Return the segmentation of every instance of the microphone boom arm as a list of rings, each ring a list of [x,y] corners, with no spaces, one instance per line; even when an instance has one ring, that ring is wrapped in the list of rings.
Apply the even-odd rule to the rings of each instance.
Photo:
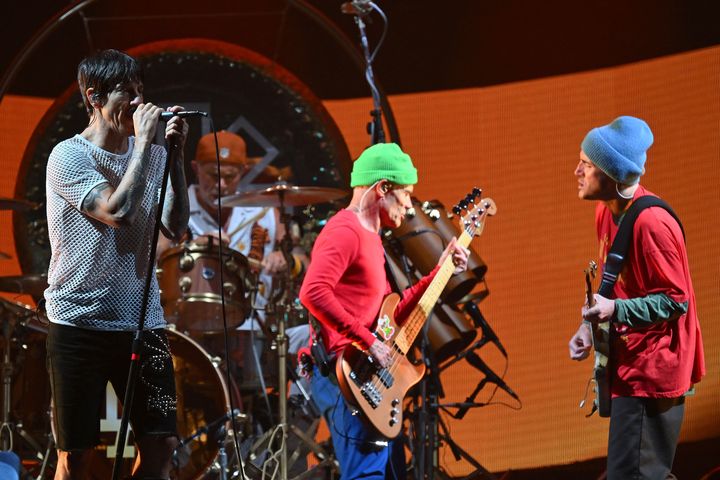
[[[387,18],[380,8],[373,1],[363,0],[356,0],[344,3],[340,8],[343,13],[353,14],[359,30],[361,47],[365,58],[366,66],[365,77],[371,91],[373,102],[373,109],[371,112],[372,120],[367,124],[368,132],[371,136],[371,144],[385,143],[386,139],[382,119],[382,111],[380,93],[375,83],[372,63],[386,35],[388,22]],[[376,10],[381,16],[385,22],[383,33],[377,46],[372,54],[370,52],[363,17],[367,16],[372,10]]]

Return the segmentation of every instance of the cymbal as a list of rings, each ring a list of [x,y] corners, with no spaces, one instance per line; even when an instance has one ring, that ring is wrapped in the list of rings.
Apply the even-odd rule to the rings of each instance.
[[[28,294],[35,298],[42,298],[44,291],[48,286],[46,274],[30,274],[28,275],[6,276],[0,278],[0,291],[22,294]]]
[[[34,209],[38,207],[39,205],[35,203],[25,200],[9,198],[4,197],[0,197],[0,210],[6,210],[25,211]]]
[[[220,198],[222,207],[250,206],[273,207],[289,206],[293,207],[333,201],[344,197],[349,194],[344,190],[326,187],[310,186],[295,186],[285,183],[279,183],[270,187],[255,190],[251,190]]]

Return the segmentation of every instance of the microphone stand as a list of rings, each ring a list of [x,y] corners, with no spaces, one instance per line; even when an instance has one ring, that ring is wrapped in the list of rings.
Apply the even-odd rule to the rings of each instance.
[[[432,480],[440,473],[438,450],[441,438],[438,428],[441,424],[438,409],[439,401],[444,395],[442,383],[439,375],[441,370],[430,348],[429,333],[430,318],[428,317],[422,327],[420,339],[420,359],[425,365],[426,371],[417,386],[413,401],[414,426],[415,430],[412,460],[413,476],[416,480]],[[388,246],[394,250],[399,260],[399,267],[404,275],[409,286],[416,282],[407,257],[396,241]],[[391,261],[386,252],[386,272],[393,290],[400,293],[400,286],[392,270],[389,266]]]
[[[131,409],[138,377],[140,372],[141,351],[143,343],[145,318],[146,316],[152,275],[155,275],[155,260],[160,227],[162,219],[163,207],[166,194],[170,168],[177,146],[171,142],[167,147],[167,155],[156,214],[153,236],[151,243],[142,301],[140,316],[131,349],[130,366],[122,408],[121,422],[117,437],[116,454],[113,465],[112,480],[118,480],[121,469]]]
[[[420,406],[417,415],[417,423],[416,427],[420,440],[416,453],[415,478],[419,480],[434,479],[439,471],[439,458],[438,451],[442,437],[439,433],[439,426],[443,425],[438,411],[439,399],[445,396],[439,375],[440,370],[433,353],[430,349],[429,333],[430,318],[428,318],[422,328],[421,350],[421,356],[426,368],[426,373],[420,383]]]
[[[373,54],[370,53],[363,17],[367,15],[374,9],[378,11],[387,23],[387,20],[383,12],[372,2],[367,2],[369,9],[360,8],[353,11],[355,22],[359,29],[361,47],[365,58],[366,66],[365,77],[370,87],[373,101],[373,110],[370,112],[372,119],[367,125],[367,131],[371,137],[371,145],[379,143],[385,143],[386,139],[382,119],[382,110],[380,98],[380,94],[375,84],[372,63],[379,47],[386,33],[384,33],[378,46]]]

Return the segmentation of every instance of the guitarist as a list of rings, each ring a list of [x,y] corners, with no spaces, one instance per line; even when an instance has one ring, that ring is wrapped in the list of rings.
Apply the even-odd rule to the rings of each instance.
[[[314,245],[310,264],[300,291],[300,300],[321,323],[318,341],[332,359],[353,342],[368,351],[383,367],[390,362],[390,348],[375,336],[377,315],[384,297],[391,292],[386,275],[383,245],[379,233],[381,227],[394,228],[399,226],[411,204],[413,185],[417,183],[417,172],[410,157],[395,144],[375,144],[366,149],[354,163],[351,175],[352,198],[349,206],[335,215],[322,230]],[[346,403],[337,384],[333,367],[328,376],[321,375],[317,358],[311,379],[312,395],[328,424],[343,480],[358,478],[369,479],[404,478],[404,461],[401,442],[397,442],[399,455],[395,466],[390,460],[393,443],[379,437]],[[414,307],[438,270],[437,266],[433,271],[406,292],[396,311],[399,323]],[[458,272],[466,270],[468,252],[453,239],[440,257],[439,266],[451,253]]]
[[[620,274],[614,286],[613,299],[594,294],[595,305],[590,308],[586,305],[582,309],[583,320],[591,323],[611,321],[610,344],[611,405],[607,473],[608,480],[676,478],[670,473],[683,417],[685,396],[705,373],[702,341],[683,233],[680,225],[666,209],[653,206],[641,211],[632,229],[632,239]],[[652,193],[639,184],[646,160],[646,151],[653,142],[653,134],[645,121],[629,116],[621,116],[608,125],[592,129],[583,140],[576,172],[579,199],[598,201],[595,217],[600,247],[600,259],[605,259],[625,213],[635,199]],[[569,342],[570,359],[583,360],[589,356],[591,347],[591,329],[584,322]]]

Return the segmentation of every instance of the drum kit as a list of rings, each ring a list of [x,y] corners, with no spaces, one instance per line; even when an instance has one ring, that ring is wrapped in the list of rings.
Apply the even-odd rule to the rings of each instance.
[[[178,432],[182,443],[174,455],[172,478],[182,480],[240,478],[238,462],[243,461],[249,478],[267,478],[257,460],[270,458],[280,478],[313,478],[307,472],[290,477],[288,432],[294,432],[306,444],[303,452],[314,451],[322,466],[333,468],[332,456],[288,422],[288,376],[288,349],[287,326],[297,315],[299,304],[293,294],[294,280],[288,270],[277,283],[286,292],[272,293],[265,317],[272,315],[274,328],[251,335],[273,345],[273,355],[265,348],[259,353],[265,356],[256,366],[265,365],[265,371],[253,372],[246,351],[252,348],[246,333],[235,328],[256,314],[251,297],[257,290],[248,259],[240,253],[206,237],[167,250],[158,259],[158,281],[161,291],[161,300],[169,325],[167,333],[173,359],[177,392]],[[0,428],[0,449],[14,451],[20,455],[30,478],[50,478],[54,448],[50,389],[45,368],[45,342],[48,321],[41,312],[27,305],[0,297],[0,320],[2,326],[3,366],[2,424]],[[281,182],[270,187],[247,191],[220,199],[222,207],[277,207],[288,232],[291,218],[285,212],[286,207],[304,206],[341,199],[347,195],[347,191],[321,187],[300,187]],[[101,443],[96,449],[90,479],[110,479],[120,421],[119,401],[108,384],[105,415],[101,420]],[[265,378],[277,394],[276,412],[267,412],[284,438],[278,441],[265,428],[258,433],[244,407],[265,390]],[[47,285],[46,275],[0,276],[0,292],[29,295],[39,302]],[[245,435],[240,449],[242,460],[233,455],[230,421],[233,417],[240,422],[234,423]],[[24,210],[37,207],[21,200],[0,198],[0,209]],[[226,326],[234,349],[226,366],[219,347]],[[130,441],[125,448],[125,471],[129,473],[135,453]],[[287,259],[291,258],[288,251],[291,241],[285,241],[281,248]],[[260,376],[261,390],[253,380],[253,375]],[[269,450],[264,453],[257,451],[259,444]],[[298,457],[298,450],[292,453],[292,462]]]

